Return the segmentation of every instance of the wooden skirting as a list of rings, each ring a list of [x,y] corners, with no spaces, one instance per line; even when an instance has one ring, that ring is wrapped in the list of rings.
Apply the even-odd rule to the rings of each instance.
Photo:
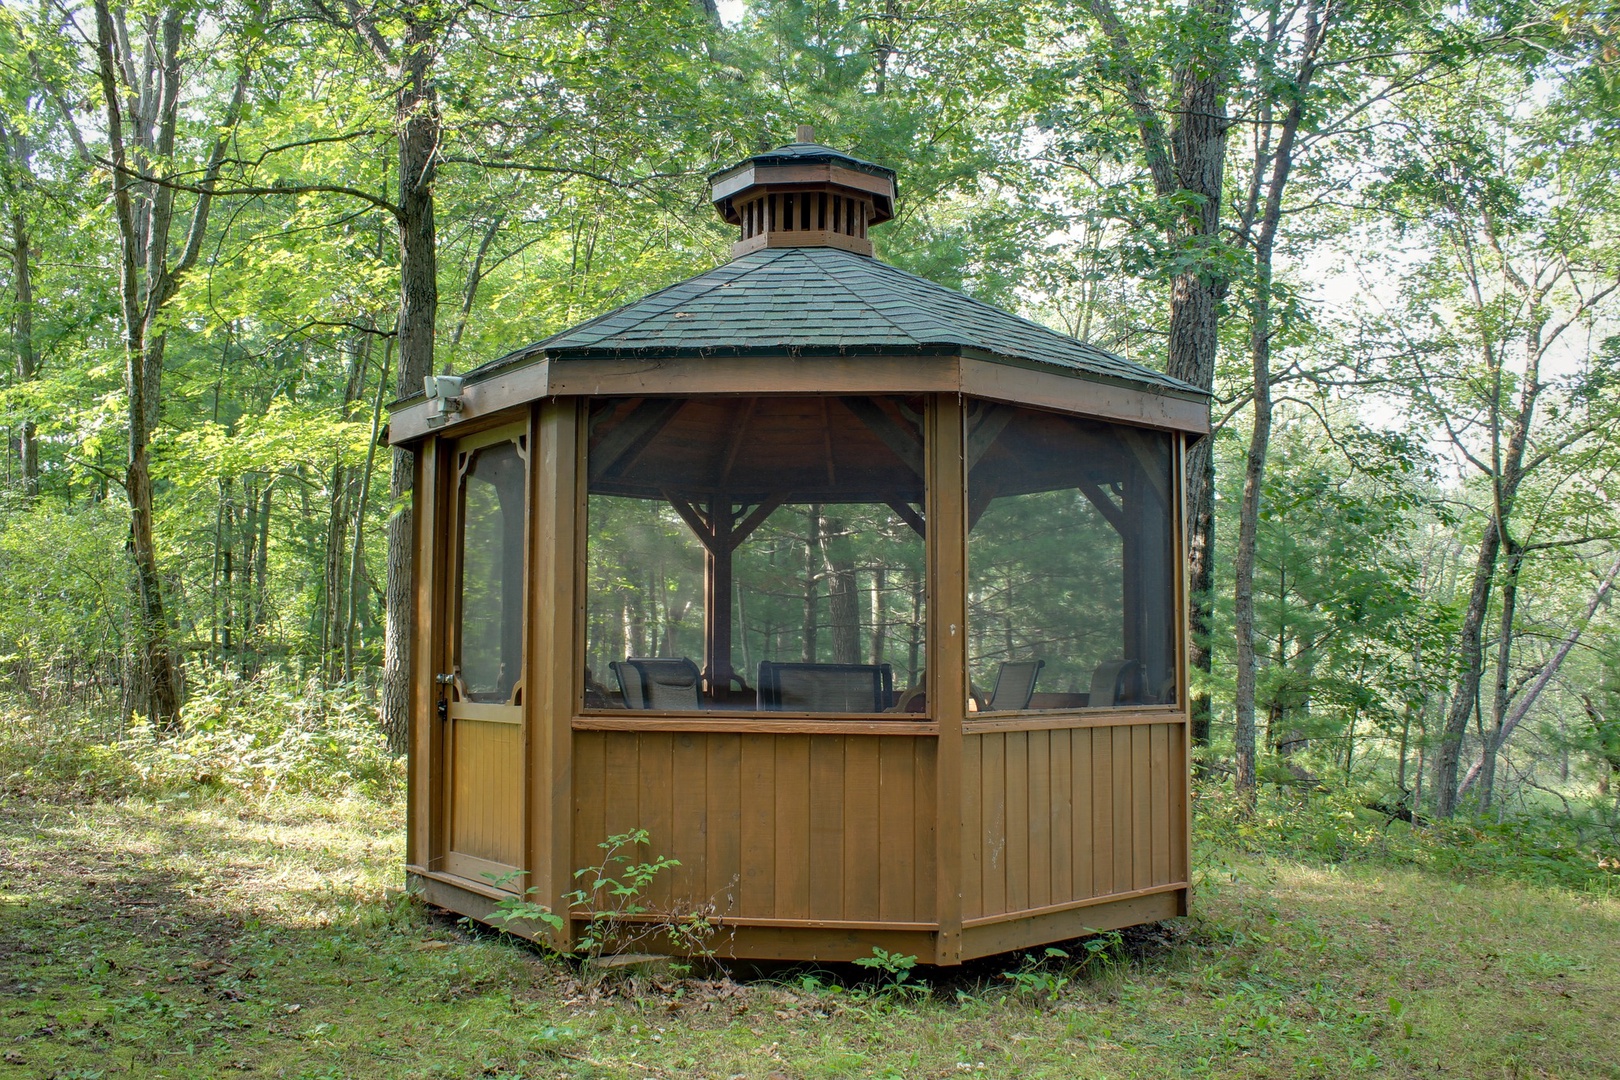
[[[658,911],[697,911],[738,923],[781,919],[783,925],[933,924],[937,883],[934,814],[935,739],[888,733],[693,732],[638,730],[574,731],[572,857],[577,868],[601,861],[603,840],[644,828],[651,839],[636,857],[666,856],[679,862],[650,885],[646,902]]]
[[[1065,729],[990,730],[964,735],[963,793],[960,804],[963,850],[960,884],[963,926],[983,925],[1036,912],[1060,913],[1096,897],[1138,896],[1184,888],[1187,881],[1187,823],[1186,726],[1179,715],[1169,721],[1070,727]]]
[[[1051,905],[1041,908],[1004,912],[963,921],[964,929],[986,926],[1012,921],[1043,917],[1090,907],[1124,902],[1165,893],[1184,891],[1189,887],[1184,881],[1127,892],[1087,898]]]
[[[925,963],[939,962],[938,935],[933,924],[759,919],[721,921],[706,948],[721,959],[780,959],[845,962],[872,956],[874,948],[917,957]],[[1186,886],[1174,886],[1139,894],[1096,898],[1063,909],[1020,912],[993,921],[973,920],[962,929],[960,956],[948,955],[947,963],[1083,936],[1089,933],[1173,918],[1186,912]],[[408,868],[408,885],[429,903],[487,922],[507,893],[413,865]],[[521,922],[506,926],[511,933],[533,940],[536,935]],[[637,945],[655,951],[669,951],[669,942],[657,938]],[[582,929],[587,921],[575,919],[576,929]],[[638,921],[656,921],[658,917],[649,915]]]
[[[1162,921],[1184,914],[1186,909],[1185,888],[1124,900],[1114,900],[1080,908],[983,925],[965,927],[962,933],[963,960],[1086,936],[1093,932]]]

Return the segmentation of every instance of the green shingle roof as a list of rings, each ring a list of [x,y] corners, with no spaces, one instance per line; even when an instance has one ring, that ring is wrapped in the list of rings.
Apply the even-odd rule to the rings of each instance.
[[[1195,387],[869,257],[829,247],[784,247],[758,250],[498,359],[468,373],[472,379],[532,361],[637,356],[839,355],[965,352],[1024,366],[1048,366],[1090,377],[1203,396]]]

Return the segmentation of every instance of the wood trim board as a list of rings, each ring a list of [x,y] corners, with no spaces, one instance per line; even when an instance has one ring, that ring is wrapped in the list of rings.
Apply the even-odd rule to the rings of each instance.
[[[963,355],[954,349],[935,354],[696,356],[633,356],[580,359],[539,358],[498,372],[464,386],[462,411],[437,430],[427,427],[428,402],[414,398],[395,404],[389,420],[389,441],[398,446],[435,432],[448,433],[528,402],[559,396],[753,396],[762,394],[857,395],[940,393],[990,399],[1142,427],[1204,435],[1210,431],[1208,402],[1195,396],[1149,390],[1054,367],[1032,367]]]

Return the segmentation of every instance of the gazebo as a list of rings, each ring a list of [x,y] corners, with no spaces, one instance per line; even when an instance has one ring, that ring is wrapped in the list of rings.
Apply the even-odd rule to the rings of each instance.
[[[391,411],[390,440],[414,450],[415,569],[408,881],[431,902],[481,920],[522,892],[564,918],[562,930],[528,927],[566,946],[591,916],[565,899],[606,838],[646,830],[651,853],[679,861],[649,887],[646,921],[704,911],[718,928],[710,946],[723,957],[841,960],[870,956],[875,946],[939,965],[1185,913],[1189,896],[1189,785],[1183,461],[1188,444],[1208,432],[1208,399],[1191,386],[877,261],[867,231],[894,216],[895,173],[821,144],[803,127],[798,140],[713,176],[713,205],[739,231],[730,262],[453,378],[440,377]]]

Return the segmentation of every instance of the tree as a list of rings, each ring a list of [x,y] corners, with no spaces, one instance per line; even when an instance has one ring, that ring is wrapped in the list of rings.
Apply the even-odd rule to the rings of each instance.
[[[105,124],[117,236],[127,403],[127,457],[123,485],[129,497],[131,517],[130,552],[135,572],[140,616],[135,708],[144,707],[157,725],[173,725],[180,706],[180,665],[173,653],[153,530],[153,488],[150,465],[150,440],[161,419],[162,380],[167,332],[164,309],[201,256],[216,184],[231,132],[239,117],[251,67],[245,58],[238,61],[234,88],[217,122],[181,250],[173,259],[176,190],[158,178],[174,175],[185,59],[194,53],[184,48],[196,32],[195,14],[176,6],[141,15],[144,33],[133,40],[126,23],[126,10],[95,0],[95,50]]]
[[[1608,170],[1590,167],[1591,148],[1565,135],[1536,141],[1525,119],[1536,115],[1527,93],[1502,76],[1470,93],[1412,101],[1412,116],[1428,133],[1407,142],[1391,168],[1385,194],[1400,202],[1430,255],[1406,281],[1401,303],[1382,326],[1405,370],[1419,415],[1436,423],[1483,498],[1474,563],[1455,649],[1459,667],[1433,768],[1435,812],[1445,818],[1458,810],[1460,760],[1469,723],[1489,705],[1491,721],[1482,759],[1483,793],[1489,793],[1495,753],[1522,716],[1512,713],[1514,648],[1525,577],[1539,556],[1555,555],[1615,536],[1614,522],[1587,512],[1590,505],[1569,482],[1610,447],[1615,417],[1606,366],[1590,357],[1564,380],[1555,375],[1568,339],[1605,310],[1620,285],[1613,259],[1616,237]],[[1497,619],[1494,683],[1489,702],[1481,697],[1493,597]],[[1538,492],[1557,501],[1577,497],[1561,511],[1539,498],[1531,508],[1523,504]]]
[[[1128,29],[1111,0],[1087,0],[1087,11],[1097,26],[1098,75],[1127,105],[1155,197],[1163,206],[1158,214],[1170,282],[1166,373],[1207,392],[1214,391],[1220,309],[1228,288],[1229,260],[1221,235],[1228,129],[1227,98],[1238,70],[1234,36],[1237,5],[1230,0],[1196,0],[1173,11],[1137,12],[1147,31]],[[1193,446],[1186,464],[1188,489],[1189,579],[1193,667],[1207,676],[1211,669],[1210,620],[1215,559],[1214,458],[1209,440]],[[1197,692],[1192,701],[1194,742],[1208,745],[1212,706],[1208,692]],[[1173,38],[1162,33],[1171,19],[1178,28]]]

